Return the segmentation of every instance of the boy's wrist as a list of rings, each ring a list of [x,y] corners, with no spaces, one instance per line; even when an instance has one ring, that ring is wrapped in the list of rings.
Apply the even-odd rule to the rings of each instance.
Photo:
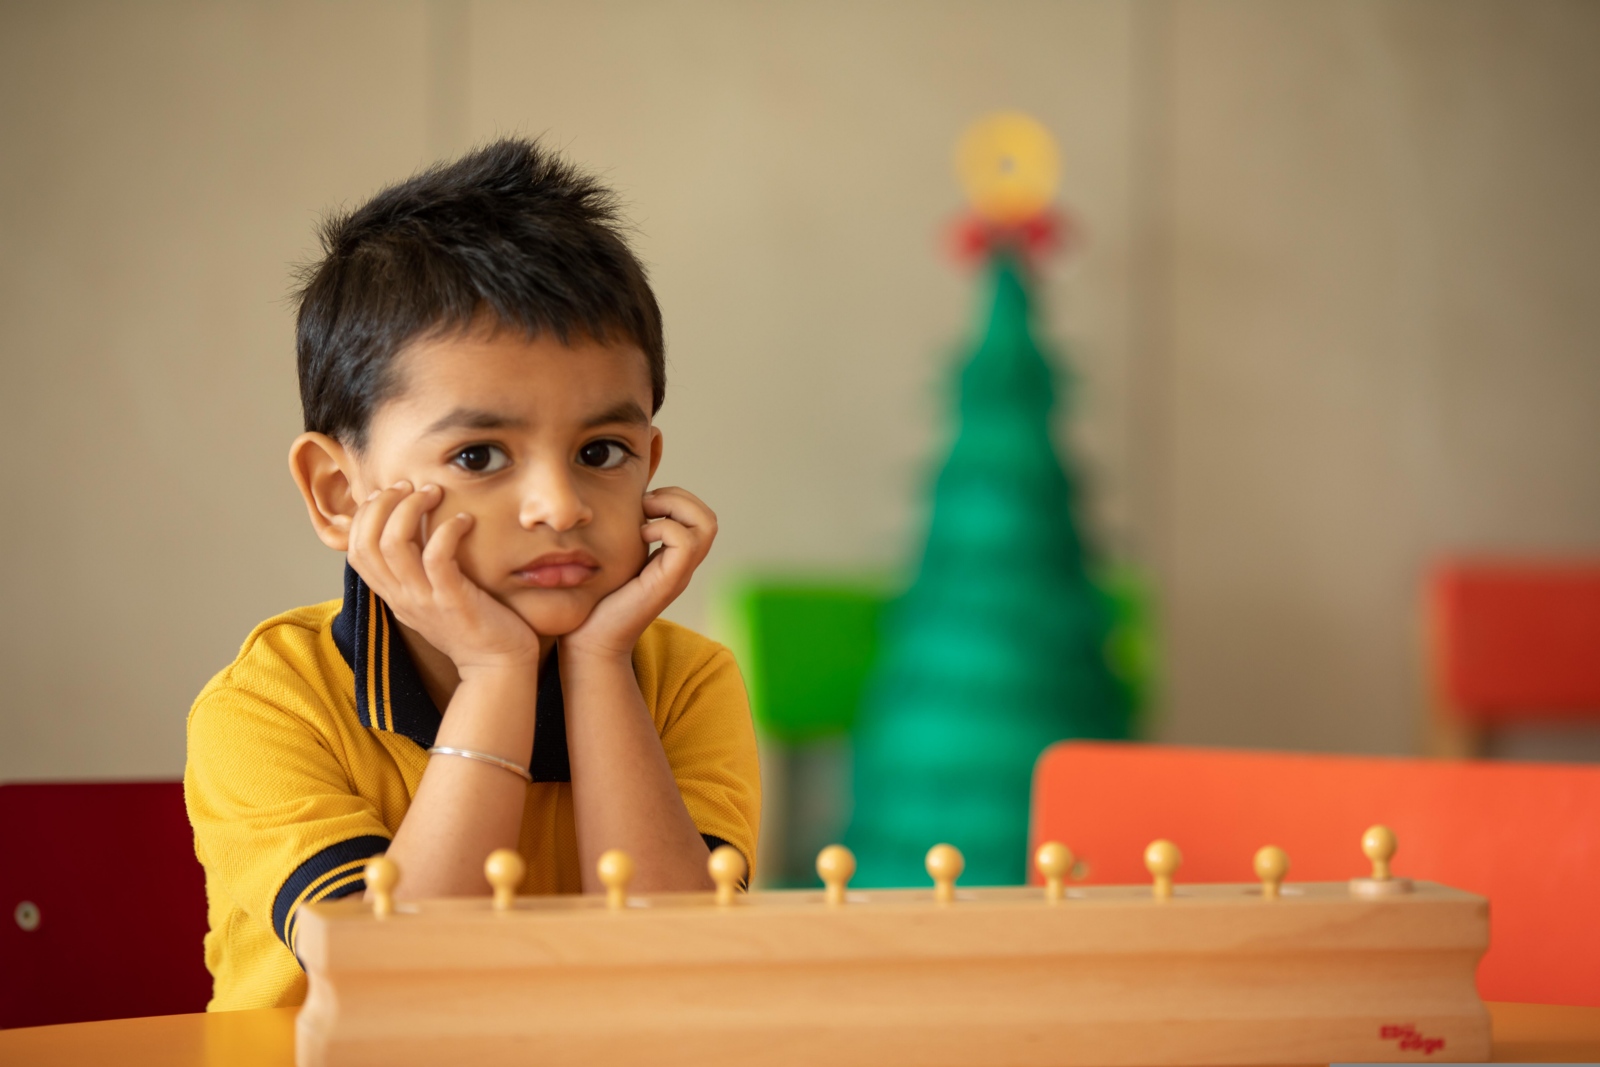
[[[436,744],[486,751],[510,760],[525,751],[531,742],[537,707],[538,673],[534,667],[476,667],[462,671],[460,681],[444,713],[436,738]]]
[[[459,684],[450,704],[453,708],[464,690],[478,698],[487,698],[491,701],[514,699],[524,695],[537,696],[539,669],[537,658],[525,660],[462,665],[458,667]]]
[[[625,648],[603,644],[597,645],[562,640],[557,646],[563,678],[568,678],[597,671],[622,669],[632,673],[632,643]]]

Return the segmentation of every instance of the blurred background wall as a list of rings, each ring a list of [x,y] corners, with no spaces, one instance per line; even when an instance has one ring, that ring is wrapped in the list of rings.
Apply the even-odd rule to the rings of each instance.
[[[1102,546],[1155,574],[1163,608],[1165,692],[1153,735],[1172,741],[1368,752],[1411,752],[1419,739],[1416,591],[1424,566],[1442,552],[1590,552],[1600,545],[1600,218],[1600,7],[1578,0],[1273,3],[1172,0],[954,3],[167,3],[12,3],[0,8],[0,471],[6,505],[0,573],[0,778],[173,776],[181,772],[187,704],[256,623],[280,609],[337,596],[340,561],[313,538],[283,460],[299,424],[288,295],[292,265],[314,254],[317,217],[441,157],[503,132],[540,134],[608,177],[625,196],[667,317],[670,367],[663,480],[696,490],[720,512],[723,533],[704,573],[671,614],[702,627],[720,578],[757,568],[896,572],[911,561],[924,519],[922,493],[947,433],[945,377],[976,302],[970,280],[940,252],[940,231],[962,205],[948,166],[953,141],[971,120],[1000,107],[1031,111],[1058,135],[1066,161],[1063,199],[1085,226],[1083,249],[1049,279],[1049,332],[1067,346],[1075,373],[1073,408],[1061,416]]]

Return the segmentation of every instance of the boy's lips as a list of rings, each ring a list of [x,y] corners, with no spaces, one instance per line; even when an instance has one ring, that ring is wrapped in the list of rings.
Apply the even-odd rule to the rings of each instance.
[[[521,583],[537,588],[568,588],[579,586],[600,569],[598,561],[589,553],[581,551],[546,553],[513,571],[513,577]]]

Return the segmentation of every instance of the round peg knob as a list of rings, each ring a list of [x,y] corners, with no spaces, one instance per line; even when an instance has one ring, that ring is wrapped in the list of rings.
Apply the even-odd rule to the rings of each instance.
[[[624,908],[626,904],[627,888],[634,874],[634,863],[626,853],[617,849],[611,849],[603,853],[598,859],[596,869],[599,880],[606,887],[608,907],[615,910]]]
[[[1064,882],[1076,861],[1070,848],[1059,842],[1052,841],[1040,844],[1035,854],[1036,867],[1046,880],[1046,899],[1051,902],[1058,902],[1064,897]]]
[[[1397,841],[1393,832],[1385,825],[1373,825],[1362,836],[1362,850],[1372,863],[1372,876],[1350,879],[1350,889],[1353,895],[1369,898],[1383,898],[1413,892],[1413,884],[1410,879],[1393,877],[1390,862],[1397,849]]]
[[[960,851],[953,846],[941,843],[930,849],[926,857],[925,866],[928,873],[935,883],[935,900],[940,903],[951,903],[955,898],[955,883],[964,868],[964,859]]]
[[[843,905],[846,900],[847,886],[856,869],[856,861],[852,852],[844,846],[836,844],[825,847],[819,853],[816,860],[816,869],[826,888],[826,902],[831,905]]]
[[[1255,873],[1262,883],[1262,896],[1267,899],[1277,899],[1280,894],[1280,887],[1289,869],[1289,860],[1285,851],[1275,846],[1268,845],[1259,849],[1255,855],[1253,864]]]
[[[490,853],[486,860],[484,870],[486,879],[493,889],[493,907],[498,911],[506,911],[513,907],[516,891],[520,887],[526,872],[526,863],[517,850],[502,848]]]
[[[1153,896],[1158,899],[1169,899],[1173,894],[1173,876],[1181,864],[1181,854],[1176,845],[1165,839],[1158,839],[1150,844],[1144,852],[1144,864],[1153,877]]]
[[[1364,833],[1361,843],[1362,850],[1372,864],[1371,880],[1376,881],[1388,881],[1391,877],[1390,861],[1397,850],[1397,840],[1392,830],[1382,825],[1374,825]]]
[[[747,864],[741,852],[729,845],[722,845],[711,852],[708,861],[708,871],[716,887],[716,901],[719,906],[730,906],[734,901],[736,892],[747,873]]]
[[[378,919],[386,918],[394,912],[393,892],[400,879],[400,870],[397,864],[385,855],[381,854],[371,858],[365,867],[364,876],[367,887],[373,892],[372,903],[373,913]]]

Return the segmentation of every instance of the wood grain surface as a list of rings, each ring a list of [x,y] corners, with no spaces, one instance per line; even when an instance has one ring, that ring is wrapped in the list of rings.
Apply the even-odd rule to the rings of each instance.
[[[1031,887],[924,890],[871,890],[849,893],[842,906],[813,891],[757,891],[723,907],[708,892],[628,897],[625,908],[596,897],[526,897],[502,911],[483,898],[406,902],[384,918],[354,899],[309,906],[300,913],[296,949],[310,976],[310,993],[297,1025],[300,1067],[420,1067],[457,1056],[486,1067],[521,1065],[535,1048],[544,1067],[585,1067],[603,1059],[677,1067],[727,1064],[939,1067],[982,1062],[1019,1066],[1303,1063],[1332,1060],[1483,1061],[1490,1053],[1489,1019],[1472,979],[1489,937],[1484,898],[1425,881],[1402,893],[1368,899],[1344,883],[1299,883],[1268,899],[1259,885],[1184,884],[1158,899],[1149,885],[1073,887],[1056,903]]]

